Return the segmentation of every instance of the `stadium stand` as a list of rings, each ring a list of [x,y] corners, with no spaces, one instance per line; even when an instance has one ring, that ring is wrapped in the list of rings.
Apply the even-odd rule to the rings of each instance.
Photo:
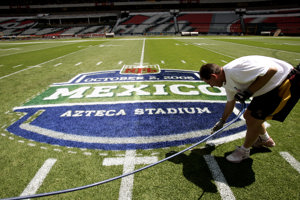
[[[223,34],[238,35],[242,34],[255,35],[273,35],[274,33],[284,35],[300,35],[300,4],[290,1],[281,2],[265,0],[200,0],[172,0],[156,1],[138,0],[134,1],[126,0],[101,1],[93,0],[74,0],[70,1],[64,0],[49,0],[45,1],[29,0],[23,1],[15,0],[9,1],[5,0],[0,2],[0,37],[7,38],[54,37],[103,37],[107,33],[113,33],[116,35],[165,35],[185,33],[190,33],[186,35],[211,34]],[[241,6],[245,7],[243,12],[239,11]],[[133,11],[129,11],[120,11],[129,9]]]
[[[121,19],[121,21],[119,25],[115,28],[115,33],[117,34],[124,35],[128,34],[132,35],[137,34],[150,34],[148,35],[155,34],[175,34],[175,31],[173,17],[169,12],[161,12],[159,13],[133,13],[128,16],[128,17]]]

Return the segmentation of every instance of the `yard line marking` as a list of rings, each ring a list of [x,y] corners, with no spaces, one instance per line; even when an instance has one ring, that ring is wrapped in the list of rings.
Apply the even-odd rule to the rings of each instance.
[[[142,49],[140,62],[140,66],[143,66],[144,59],[144,55],[145,43],[145,37],[143,40],[143,45]]]
[[[118,63],[119,65],[123,63],[123,61],[119,61]]]
[[[233,59],[237,58],[235,57],[221,53],[214,50],[212,50],[206,47],[204,48],[198,45],[196,45],[192,43],[191,44],[199,48],[207,50],[217,54],[225,56]]]
[[[166,64],[165,63],[162,59],[161,62],[162,64]]]
[[[31,52],[43,50],[50,49],[48,48],[60,47],[65,46],[70,44],[59,44],[55,46],[53,46],[42,48],[35,49],[22,51],[12,52],[8,54],[6,54],[0,55],[0,57],[9,56],[17,54],[19,54]],[[19,44],[17,45],[24,44],[35,44],[33,43],[27,42],[29,43],[13,43],[15,44]],[[36,42],[36,44],[38,43],[42,44],[45,42]],[[54,44],[55,43],[51,42],[48,44],[52,43],[50,44]],[[22,49],[17,49],[20,50],[24,50]]]
[[[224,60],[220,60],[224,63],[228,63],[228,62]]]
[[[101,60],[100,62],[99,62],[96,64],[97,66],[103,63],[102,62]]]
[[[207,62],[205,60],[201,60],[202,62],[206,64]]]
[[[186,62],[187,61],[181,60],[181,62],[185,64]]]
[[[103,165],[106,166],[119,165],[123,165],[123,174],[126,174],[134,171],[135,165],[142,164],[150,164],[154,163],[158,161],[158,159],[156,156],[148,157],[136,157],[136,150],[127,150],[125,153],[125,157],[109,158],[105,158],[103,161]],[[132,198],[132,194],[134,178],[133,174],[126,177],[122,178],[121,183],[119,194],[119,200],[131,200]]]
[[[78,66],[82,64],[82,62],[79,62],[74,65],[77,66]]]
[[[287,152],[280,152],[280,155],[294,168],[300,175],[300,162],[298,161],[291,155]]]
[[[235,197],[230,188],[221,170],[218,165],[217,161],[215,159],[212,155],[204,155],[204,158],[207,164],[218,189],[219,193],[220,191],[221,199],[224,200],[235,200]]]
[[[62,64],[63,63],[58,63],[53,66],[56,67]]]
[[[39,66],[53,61],[54,61],[58,59],[63,58],[70,55],[77,53],[81,51],[86,50],[86,49],[87,48],[83,49],[67,54],[64,55],[53,59],[47,61],[33,66],[30,66],[26,68],[12,73],[4,76],[0,77],[0,80],[4,78],[6,78],[19,73],[24,71],[37,67],[41,67]]]
[[[17,65],[12,67],[12,68],[16,68],[22,66],[24,64],[21,64]]]
[[[48,159],[47,159],[43,165],[38,171],[34,177],[31,181],[27,186],[20,196],[26,196],[35,194],[39,188],[42,184],[47,175],[50,171],[53,166],[57,160],[58,159],[50,158]]]
[[[300,54],[300,53],[296,52],[281,50],[270,48],[264,47],[254,46],[243,44],[236,43],[224,41],[222,42],[225,42],[233,44],[242,46],[246,46],[256,48],[262,49],[271,50],[279,52],[294,54]]]

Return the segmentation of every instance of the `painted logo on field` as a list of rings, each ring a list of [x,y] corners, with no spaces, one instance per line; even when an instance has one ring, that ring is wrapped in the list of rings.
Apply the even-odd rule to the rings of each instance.
[[[15,112],[22,112],[26,115],[10,126],[7,130],[17,135],[40,142],[58,145],[85,148],[112,150],[140,149],[159,148],[194,143],[210,134],[210,130],[219,118],[223,111],[226,99],[224,90],[210,87],[199,79],[197,72],[182,70],[163,70],[157,65],[143,67],[133,66],[124,66],[120,71],[116,70],[95,72],[81,74],[64,83],[55,83],[42,93],[21,106],[14,109]],[[235,123],[231,128],[221,133],[218,137],[228,136],[245,130],[245,124],[240,120]],[[231,119],[235,118],[233,114]]]
[[[124,65],[121,71],[121,74],[141,74],[139,75],[146,74],[156,74],[160,73],[160,69],[159,65],[149,65],[145,66],[137,65]]]

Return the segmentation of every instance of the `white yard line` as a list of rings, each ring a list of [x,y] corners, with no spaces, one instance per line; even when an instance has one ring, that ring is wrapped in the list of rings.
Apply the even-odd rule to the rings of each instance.
[[[212,52],[218,54],[225,56],[230,58],[235,59],[236,57],[231,56],[218,52],[214,50],[212,50],[206,47],[208,46],[205,46],[205,48],[202,47],[193,43],[190,43],[193,45],[199,48],[201,48]]]
[[[140,66],[143,66],[144,58],[144,54],[145,44],[145,40],[146,40],[144,37],[143,44],[141,55],[140,62]]]
[[[291,155],[287,152],[280,152],[280,155],[294,168],[300,175],[300,162],[298,161]]]
[[[99,66],[98,65],[102,64],[102,61],[100,61],[95,65]]]
[[[43,165],[38,171],[34,177],[31,181],[27,186],[20,196],[26,196],[35,194],[39,188],[42,184],[47,175],[50,171],[53,166],[57,160],[58,159],[48,158]]]
[[[131,200],[132,198],[132,194],[134,179],[134,175],[132,175],[122,178],[121,183],[119,194],[119,200]],[[133,171],[134,171],[135,165],[134,165],[136,153],[135,150],[129,150],[127,151],[124,159],[123,174],[129,173]]]
[[[34,68],[47,63],[60,59],[73,54],[77,53],[81,51],[86,50],[86,48],[84,49],[82,49],[68,54],[55,58],[39,64],[32,66],[30,66],[26,68],[12,73],[4,76],[0,77],[0,80],[11,76],[27,70]]]
[[[213,156],[211,155],[204,155],[204,158],[208,166],[219,192],[222,200],[235,200],[235,197],[228,184],[217,162]]]
[[[121,157],[110,158],[106,158],[102,161],[104,166],[123,165],[123,174],[126,174],[134,171],[135,167],[135,165],[142,164],[151,164],[157,162],[158,160],[156,156],[148,157],[136,157],[136,150],[127,150],[124,158],[122,154]],[[132,193],[134,181],[134,176],[133,174],[126,177],[122,178],[119,193],[119,200],[131,200],[132,198]]]
[[[77,66],[78,66],[82,64],[82,62],[79,62],[74,65]]]
[[[243,46],[251,47],[255,48],[264,49],[270,51],[268,50],[273,50],[279,52],[289,53],[296,54],[300,54],[300,53],[297,52],[287,51],[276,49],[264,47],[253,46],[244,44],[235,43],[224,41],[221,42],[226,42],[232,44]]]
[[[56,47],[60,47],[65,46],[70,44],[59,44],[59,45],[47,47],[45,48],[34,49],[30,50],[20,51],[12,53],[0,55],[0,57],[9,56],[17,54],[32,52],[37,51],[44,50]],[[21,43],[14,43],[17,44],[23,44]],[[28,43],[22,43],[25,44],[30,44]],[[33,44],[32,42],[31,44]]]
[[[21,64],[17,65],[12,67],[12,68],[16,68],[22,66],[24,64]]]
[[[56,67],[60,65],[62,65],[62,63],[58,63],[53,66]]]

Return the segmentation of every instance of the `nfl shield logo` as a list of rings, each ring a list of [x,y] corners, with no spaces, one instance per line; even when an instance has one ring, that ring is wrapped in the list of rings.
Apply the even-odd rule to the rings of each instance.
[[[159,65],[144,65],[146,66],[138,65],[124,65],[121,71],[119,72],[122,74],[133,74],[137,75],[152,74],[156,74],[160,73],[160,69]]]

